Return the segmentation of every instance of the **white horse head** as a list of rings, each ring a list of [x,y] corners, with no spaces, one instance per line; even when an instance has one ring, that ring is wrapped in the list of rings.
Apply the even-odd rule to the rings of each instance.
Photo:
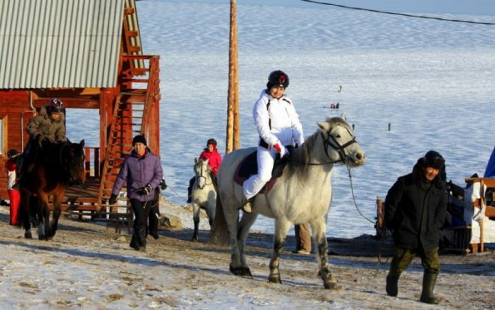
[[[324,145],[324,150],[328,160],[336,162],[341,162],[350,167],[354,167],[362,165],[365,163],[365,156],[363,151],[357,142],[350,126],[345,122],[345,118],[342,114],[342,117],[329,118],[324,122],[319,122],[317,123],[323,136]]]
[[[207,183],[211,183],[211,177],[210,173],[211,173],[208,163],[209,161],[207,158],[206,160],[200,159],[199,160],[195,158],[195,162],[194,169],[195,175],[196,185],[199,189],[203,189]]]
[[[191,198],[193,207],[193,218],[195,226],[193,234],[192,241],[198,241],[198,233],[200,218],[200,208],[205,209],[209,219],[210,227],[212,224],[215,216],[216,200],[216,191],[213,178],[209,164],[209,160],[195,159],[194,171],[195,173],[195,181],[192,190]]]

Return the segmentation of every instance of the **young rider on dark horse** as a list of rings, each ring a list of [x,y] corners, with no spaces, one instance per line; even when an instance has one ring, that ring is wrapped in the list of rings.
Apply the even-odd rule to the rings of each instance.
[[[64,110],[62,101],[55,98],[50,101],[50,103],[40,109],[40,113],[32,119],[27,126],[27,131],[29,135],[29,140],[21,158],[18,171],[19,170],[17,183],[13,187],[19,189],[26,171],[26,169],[33,162],[42,147],[42,143],[46,141],[53,143],[66,142],[66,130],[64,120]]]
[[[282,71],[278,70],[270,73],[268,79],[267,88],[263,90],[253,109],[253,114],[254,122],[260,136],[260,140],[257,152],[258,173],[252,176],[243,183],[243,190],[245,201],[242,208],[244,212],[251,213],[251,202],[254,197],[271,178],[273,168],[275,159],[278,153],[282,157],[288,155],[288,151],[285,146],[290,145],[300,146],[304,141],[302,126],[299,119],[292,102],[284,93],[289,84],[289,77]]]

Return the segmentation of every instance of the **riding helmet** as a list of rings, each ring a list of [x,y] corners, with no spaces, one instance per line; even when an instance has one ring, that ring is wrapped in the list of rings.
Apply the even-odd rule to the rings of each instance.
[[[274,86],[286,88],[289,86],[289,78],[287,74],[280,70],[276,70],[276,71],[271,72],[268,78],[267,89],[269,90]]]
[[[209,139],[208,140],[206,146],[207,144],[207,146],[211,144],[213,144],[216,148],[217,144],[217,141],[215,139],[211,138]]]
[[[423,158],[423,166],[426,167],[431,167],[439,170],[443,168],[445,163],[445,161],[443,157],[438,152],[431,150],[427,152]]]
[[[46,108],[47,112],[52,113],[59,113],[63,112],[63,102],[56,98],[53,98],[50,102],[50,103],[46,105]]]
[[[19,156],[19,152],[17,150],[13,149],[12,149],[8,151],[7,154],[8,158],[11,159],[17,156],[18,154]]]

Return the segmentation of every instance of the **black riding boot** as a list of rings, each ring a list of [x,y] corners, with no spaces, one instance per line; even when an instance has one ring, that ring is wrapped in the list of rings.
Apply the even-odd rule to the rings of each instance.
[[[398,294],[398,281],[400,276],[400,272],[399,274],[389,272],[389,273],[386,278],[386,289],[387,295],[394,297],[396,297]]]
[[[439,303],[439,299],[434,296],[433,292],[436,282],[438,275],[438,274],[426,271],[424,272],[423,283],[423,288],[420,300],[422,302],[430,304],[437,304]]]

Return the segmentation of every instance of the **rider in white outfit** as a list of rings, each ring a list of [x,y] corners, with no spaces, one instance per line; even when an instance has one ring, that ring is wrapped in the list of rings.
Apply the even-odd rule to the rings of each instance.
[[[285,146],[291,145],[296,147],[302,144],[304,140],[302,127],[297,114],[291,100],[283,94],[289,83],[289,77],[283,72],[279,70],[272,72],[269,76],[267,85],[267,89],[263,90],[253,109],[253,117],[260,137],[260,141],[257,151],[258,174],[253,175],[243,183],[243,192],[246,199],[243,209],[246,213],[251,213],[251,203],[252,199],[263,187],[271,178],[273,168],[275,159],[278,153],[282,157],[289,155]]]

